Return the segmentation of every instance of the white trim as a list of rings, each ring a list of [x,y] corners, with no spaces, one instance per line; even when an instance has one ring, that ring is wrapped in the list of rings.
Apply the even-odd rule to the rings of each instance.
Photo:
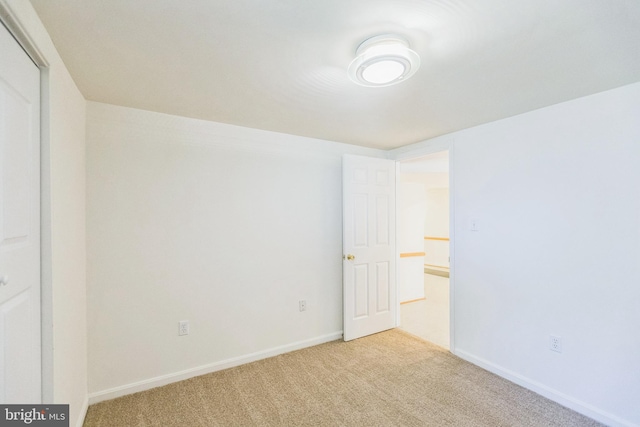
[[[455,229],[455,178],[455,149],[455,140],[451,139],[448,143],[449,147],[448,152],[449,168],[448,172],[449,182],[449,235],[450,239],[449,252],[449,326],[450,330],[449,349],[451,353],[455,350],[455,280],[456,276],[455,251],[456,246]]]
[[[37,44],[33,39],[28,31],[20,20],[15,12],[10,5],[10,2],[6,0],[0,0],[0,20],[12,35],[18,42],[30,58],[38,67],[43,68],[48,67],[48,62],[45,56],[39,48]]]
[[[397,236],[399,228],[398,219],[400,216],[398,210],[399,210],[398,199],[401,170],[399,161],[395,161],[395,193],[394,208],[396,212],[395,215],[395,225],[396,243],[394,256],[396,260],[400,258],[399,246],[397,242]],[[399,274],[400,266],[398,262],[396,262],[395,275],[396,312],[395,327],[397,328],[402,326],[401,317],[401,303],[399,293]]]
[[[230,368],[279,355],[285,353],[341,339],[343,334],[341,330],[333,333],[276,347],[269,349],[208,364],[140,381],[92,393],[89,394],[89,404],[94,404],[103,401],[146,390],[206,374]]]
[[[454,354],[459,357],[467,361],[484,369],[551,400],[586,416],[612,427],[639,427],[631,421],[622,419],[614,415],[558,391],[507,369],[501,367],[488,361],[461,350],[457,350]]]
[[[85,420],[89,404],[89,398],[86,394],[80,411],[76,425],[76,427],[83,427],[84,421]]]

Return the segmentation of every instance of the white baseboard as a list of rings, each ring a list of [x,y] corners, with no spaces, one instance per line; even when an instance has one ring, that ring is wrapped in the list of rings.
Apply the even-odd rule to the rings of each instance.
[[[82,427],[84,423],[86,416],[89,404],[89,398],[87,394],[84,399],[77,422],[76,423],[76,427]]]
[[[586,403],[578,400],[542,384],[531,380],[512,371],[503,368],[488,361],[468,353],[457,349],[454,354],[459,357],[482,368],[545,397],[575,411],[611,427],[640,427],[630,421],[625,420]]]
[[[89,396],[85,396],[83,401],[82,404],[82,408],[80,408],[80,415],[78,418],[78,422],[76,423],[76,427],[80,427],[84,424],[84,420],[87,416],[87,409],[89,409]]]
[[[261,351],[209,364],[132,383],[96,392],[90,393],[88,397],[89,404],[92,404],[161,386],[213,372],[222,370],[304,348],[313,346],[336,340],[342,338],[343,332],[339,331],[333,333]]]

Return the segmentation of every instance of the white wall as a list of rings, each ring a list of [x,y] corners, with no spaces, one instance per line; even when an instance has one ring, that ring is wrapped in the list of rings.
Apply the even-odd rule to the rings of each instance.
[[[449,190],[448,186],[444,188],[431,188],[425,191],[426,209],[424,225],[424,236],[448,238],[450,225]],[[450,246],[450,242],[445,240],[424,240],[425,264],[447,267],[449,267]]]
[[[430,144],[441,146],[453,142],[453,192],[455,211],[454,283],[455,353],[612,425],[640,425],[640,344],[638,303],[640,296],[640,82],[628,86],[545,108],[395,151],[391,156],[401,158],[429,149]],[[561,354],[548,350],[550,334],[562,336],[563,350]],[[469,219],[477,218],[479,231],[469,231]]]
[[[89,102],[87,132],[89,367],[89,387],[93,402],[295,348],[341,337],[342,324],[342,241],[341,156],[345,153],[384,157],[385,152],[335,143]],[[191,335],[179,337],[177,333],[179,320],[190,320]],[[298,300],[307,300],[307,312],[298,312]]]
[[[424,222],[424,228],[425,236],[444,237],[449,237],[449,187],[443,188],[433,188],[426,190],[426,212]]]
[[[426,214],[425,185],[421,183],[407,182],[401,173],[398,188],[396,205],[398,218],[397,229],[397,244],[399,253],[420,253],[424,251],[424,219]],[[397,287],[398,299],[401,303],[418,299],[424,298],[424,256],[412,256],[410,257],[399,257],[397,267]]]
[[[43,307],[43,398],[46,403],[70,404],[70,425],[81,425],[87,405],[86,305],[85,179],[85,101],[74,83],[37,15],[28,0],[14,0],[4,5],[16,21],[49,63],[48,69],[43,70],[42,91],[42,193],[43,287],[42,291]]]
[[[51,246],[53,353],[53,402],[58,403],[67,403],[71,404],[70,425],[81,422],[88,403],[87,384],[87,337],[86,266],[85,127],[86,102],[64,68],[50,70],[51,142],[50,148],[51,210]]]

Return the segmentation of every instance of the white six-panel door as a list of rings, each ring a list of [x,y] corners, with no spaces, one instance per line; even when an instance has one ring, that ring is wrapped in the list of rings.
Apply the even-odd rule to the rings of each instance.
[[[38,69],[4,27],[0,23],[0,403],[41,403],[40,286],[40,193],[39,189],[40,151],[39,119],[40,113],[40,75]]]
[[[344,340],[347,341],[395,327],[397,310],[395,272],[395,163],[391,160],[345,155],[343,159],[343,238]]]

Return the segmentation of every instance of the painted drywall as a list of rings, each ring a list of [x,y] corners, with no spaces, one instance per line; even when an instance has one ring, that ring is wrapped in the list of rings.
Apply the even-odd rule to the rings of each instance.
[[[432,188],[425,191],[426,205],[426,211],[424,224],[425,236],[443,237],[449,237],[449,187],[443,188]]]
[[[426,191],[427,190],[438,188],[449,188],[449,176],[448,172],[441,172],[435,173],[429,172],[407,173],[401,172],[404,182],[415,182],[424,185]]]
[[[86,209],[85,184],[85,118],[86,102],[65,69],[50,70],[50,118],[51,132],[50,161],[51,229],[53,333],[53,397],[55,403],[69,403],[72,408],[70,416],[71,426],[82,421],[88,403],[87,384],[87,323],[86,300],[86,226],[85,213]]]
[[[86,296],[85,179],[85,101],[74,83],[43,26],[29,2],[25,0],[6,2],[5,7],[12,11],[12,15],[42,54],[50,65],[43,72],[42,87],[42,243],[43,282],[42,287],[43,313],[43,402],[48,403],[70,404],[70,426],[81,425],[87,408]]]
[[[424,219],[424,228],[425,236],[440,238],[449,238],[449,228],[450,224],[449,217],[450,213],[449,204],[449,187],[443,188],[431,188],[425,191],[426,207],[426,211]],[[425,264],[445,267],[449,267],[450,245],[448,240],[424,240],[424,241],[425,260]]]
[[[640,321],[640,197],[640,119],[640,82],[460,132],[392,152],[392,158],[406,158],[442,146],[453,147],[454,256],[453,282],[455,323],[455,353],[578,410],[612,425],[640,425],[640,334],[636,331]],[[549,350],[549,335],[562,337],[562,354]],[[478,231],[470,231],[470,221],[475,219]]]
[[[94,401],[184,377],[184,372],[203,372],[202,366],[218,367],[298,343],[312,343],[323,337],[339,338],[342,328],[342,245],[341,156],[346,153],[382,157],[387,153],[376,150],[89,102],[87,121],[87,193],[89,348],[89,390]],[[178,321],[190,320],[190,335],[178,337]],[[298,302],[306,299],[308,309],[300,313]]]
[[[397,194],[397,214],[398,218],[397,229],[397,242],[399,254],[422,253],[424,249],[424,220],[426,213],[425,186],[420,183],[406,181],[401,173]],[[397,264],[398,272],[398,299],[401,303],[418,299],[424,298],[424,256],[416,256],[404,257],[400,256]]]

